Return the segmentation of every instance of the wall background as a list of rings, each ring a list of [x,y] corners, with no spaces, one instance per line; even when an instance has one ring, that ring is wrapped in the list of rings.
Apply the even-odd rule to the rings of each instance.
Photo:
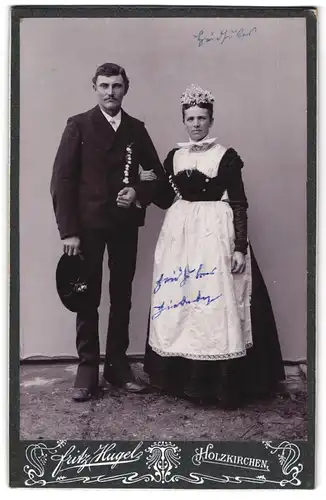
[[[284,360],[298,361],[306,358],[306,77],[305,20],[296,18],[280,19],[237,19],[233,18],[197,19],[43,19],[24,19],[21,24],[20,193],[20,289],[21,358],[36,356],[75,356],[75,315],[64,309],[56,295],[55,284],[55,268],[62,250],[54,218],[49,190],[53,161],[67,118],[92,107],[95,102],[90,81],[98,65],[108,61],[116,62],[124,66],[131,81],[130,90],[124,101],[124,107],[128,113],[144,120],[162,161],[176,142],[187,139],[181,119],[179,96],[193,82],[210,89],[215,96],[215,123],[211,134],[218,137],[221,144],[234,147],[245,161],[243,173],[249,205],[249,236],[269,290],[276,318]],[[153,251],[165,212],[153,206],[148,210],[146,226],[140,232],[138,264],[134,283],[130,354],[143,354],[149,308]],[[213,41],[199,47],[195,36],[201,29],[207,37],[224,29],[233,30],[243,28],[248,34],[254,26],[256,31],[241,39],[235,35],[221,43]],[[101,346],[103,351],[108,314],[108,274],[105,263],[102,303],[100,309]]]

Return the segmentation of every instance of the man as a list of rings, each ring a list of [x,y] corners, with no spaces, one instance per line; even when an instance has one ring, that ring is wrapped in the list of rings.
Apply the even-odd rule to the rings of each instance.
[[[134,379],[126,354],[129,343],[128,333],[132,285],[136,263],[138,227],[144,225],[146,207],[151,201],[157,186],[156,180],[141,182],[139,176],[139,164],[145,170],[153,170],[159,179],[164,172],[152,142],[142,122],[128,115],[121,107],[123,99],[129,89],[129,81],[124,68],[112,63],[106,63],[98,68],[93,79],[93,87],[99,104],[93,109],[69,118],[55,159],[51,184],[51,192],[55,214],[64,251],[69,255],[76,255],[81,252],[87,268],[91,301],[83,311],[77,313],[77,347],[79,362],[72,398],[76,401],[86,401],[97,393],[100,356],[98,328],[98,310],[101,294],[103,257],[106,246],[108,251],[110,276],[110,309],[103,376],[99,386],[104,387],[109,383],[122,387],[131,392],[142,392],[145,386]]]

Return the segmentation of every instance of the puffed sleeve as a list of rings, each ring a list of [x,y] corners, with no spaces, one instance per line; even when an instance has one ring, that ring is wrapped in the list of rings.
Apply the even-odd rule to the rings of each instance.
[[[234,149],[230,148],[226,152],[221,162],[222,169],[224,167],[225,181],[230,205],[233,211],[234,217],[235,241],[235,250],[247,254],[247,214],[248,204],[244,188],[241,171],[243,167],[243,161]]]
[[[174,199],[176,195],[169,181],[169,177],[173,172],[173,157],[176,150],[175,148],[168,153],[163,165],[164,169],[164,176],[159,180],[155,197],[153,201],[154,204],[163,209],[168,209],[173,203]]]

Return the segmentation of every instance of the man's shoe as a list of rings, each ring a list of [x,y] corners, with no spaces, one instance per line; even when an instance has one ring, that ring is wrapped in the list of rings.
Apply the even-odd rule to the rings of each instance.
[[[72,395],[72,399],[77,402],[84,402],[89,400],[92,398],[92,394],[88,389],[84,388],[74,388]]]
[[[121,381],[123,380],[117,377],[111,378],[110,376],[110,381],[103,376],[102,376],[99,383],[99,387],[104,390],[108,390],[116,387],[121,388],[131,393],[140,393],[147,392],[148,387],[145,383],[140,380],[131,379],[126,381]]]
[[[132,381],[128,381],[122,384],[122,388],[131,393],[142,393],[147,392],[148,388],[146,384],[141,381],[137,381],[133,380]]]
[[[112,388],[112,383],[111,383],[107,380],[106,380],[104,376],[102,376],[99,383],[99,387],[104,390],[108,390]]]
[[[132,393],[141,393],[146,391],[147,387],[144,383],[140,382],[133,381],[129,381],[121,383],[112,383],[107,380],[102,375],[99,385],[101,389],[105,390],[109,390],[115,387],[123,388],[125,390]]]
[[[91,399],[98,399],[102,397],[103,393],[101,389],[99,388],[96,389],[92,391],[88,390],[90,389],[82,388],[74,388],[73,391],[72,395],[72,399],[77,402],[85,402]]]

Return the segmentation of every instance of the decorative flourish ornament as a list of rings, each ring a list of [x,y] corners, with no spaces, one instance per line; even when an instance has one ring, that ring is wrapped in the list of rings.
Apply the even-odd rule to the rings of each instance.
[[[269,450],[271,454],[277,454],[279,462],[282,468],[282,472],[286,479],[283,479],[279,484],[284,487],[287,484],[291,484],[297,486],[301,485],[301,481],[298,479],[298,475],[302,472],[303,468],[302,463],[298,462],[300,455],[300,451],[299,447],[295,444],[287,441],[282,441],[278,446],[273,446],[270,441],[263,441],[265,448]]]
[[[46,444],[42,443],[31,444],[26,448],[25,453],[26,458],[30,464],[25,465],[23,469],[28,478],[25,482],[25,485],[30,486],[36,485],[43,486],[47,484],[47,481],[44,479],[45,469],[49,462],[48,457],[59,452],[63,448],[64,448],[67,442],[63,440],[59,440],[56,445],[52,447],[48,447]]]
[[[150,454],[146,461],[148,469],[153,469],[155,481],[160,482],[163,484],[172,480],[171,471],[177,468],[180,464],[180,453],[181,449],[177,445],[170,442],[161,441],[163,442],[155,442],[146,449],[146,452]]]

